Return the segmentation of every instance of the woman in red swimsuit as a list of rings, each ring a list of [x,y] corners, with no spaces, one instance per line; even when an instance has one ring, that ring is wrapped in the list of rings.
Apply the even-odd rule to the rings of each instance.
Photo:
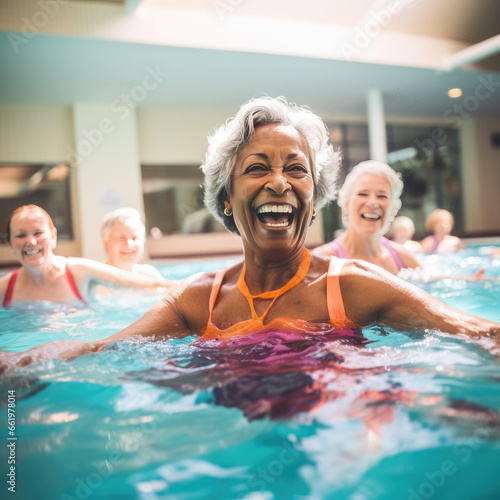
[[[387,239],[383,236],[388,230],[401,205],[400,197],[403,187],[403,182],[393,169],[387,164],[374,161],[365,161],[355,166],[347,176],[339,194],[338,203],[342,210],[344,225],[348,228],[345,232],[333,241],[314,249],[314,254],[329,256],[333,255],[342,258],[360,259],[379,266],[393,274],[397,274],[402,268],[416,268],[421,267],[414,254],[401,245]]]
[[[0,278],[0,301],[4,307],[9,307],[13,302],[42,300],[61,303],[84,302],[89,298],[91,284],[102,283],[116,287],[138,287],[154,289],[158,287],[171,287],[174,283],[165,280],[127,272],[88,259],[76,258],[65,258],[54,255],[53,251],[57,241],[57,231],[50,217],[45,210],[35,205],[25,205],[15,210],[7,221],[7,237],[15,255],[22,267]]]
[[[70,359],[83,354],[99,351],[109,344],[126,338],[137,337],[159,340],[196,335],[223,346],[254,332],[285,332],[294,339],[313,334],[320,339],[322,335],[360,336],[360,327],[378,323],[404,330],[431,329],[478,339],[488,335],[488,342],[497,345],[492,339],[500,339],[500,325],[453,309],[417,287],[370,263],[312,255],[305,248],[306,234],[318,209],[335,197],[337,176],[340,157],[328,142],[328,132],[322,120],[308,109],[289,104],[284,99],[258,98],[244,104],[234,118],[226,122],[211,139],[203,168],[205,176],[206,204],[214,216],[242,238],[244,261],[220,273],[206,273],[178,286],[135,323],[108,338],[92,342],[58,341],[23,353],[0,356],[0,365],[4,368],[31,363],[54,357]]]

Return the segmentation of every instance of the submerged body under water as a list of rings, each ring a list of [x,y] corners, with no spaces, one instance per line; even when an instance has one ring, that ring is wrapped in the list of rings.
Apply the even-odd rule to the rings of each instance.
[[[2,388],[1,417],[7,427],[8,395],[15,395],[15,488],[19,499],[243,499],[252,500],[283,499],[500,499],[500,478],[497,471],[500,455],[500,373],[498,359],[479,344],[430,332],[397,332],[383,327],[338,331],[318,327],[315,331],[297,332],[284,327],[219,342],[192,337],[160,343],[121,341],[94,355],[84,356],[69,362],[52,361],[20,370],[0,380]],[[145,296],[139,298],[109,297],[81,309],[70,306],[28,305],[0,312],[0,348],[18,352],[52,339],[99,339],[116,332],[146,312],[157,299]],[[473,282],[445,280],[418,285],[451,306],[494,321],[500,322],[500,281]],[[478,249],[470,249],[454,256],[427,256],[427,267],[452,274],[470,274],[483,264],[488,276],[500,276],[500,259],[491,260]],[[159,268],[167,278],[207,269],[189,267]],[[9,472],[10,449],[3,446],[2,471]]]

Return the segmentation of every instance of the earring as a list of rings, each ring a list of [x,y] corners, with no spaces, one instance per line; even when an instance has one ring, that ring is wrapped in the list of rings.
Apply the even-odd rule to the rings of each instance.
[[[225,207],[223,212],[225,216],[230,217],[232,214],[232,210],[229,214],[227,211],[227,207]]]

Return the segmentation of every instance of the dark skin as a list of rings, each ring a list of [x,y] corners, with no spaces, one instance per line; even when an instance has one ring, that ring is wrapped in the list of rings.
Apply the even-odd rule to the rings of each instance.
[[[271,290],[279,290],[297,272],[302,258],[306,234],[313,215],[314,188],[307,144],[294,128],[274,124],[258,127],[255,134],[239,153],[233,172],[232,187],[226,201],[226,209],[233,217],[242,237],[246,264],[245,280],[251,293],[255,295]],[[361,327],[376,323],[402,330],[430,329],[475,339],[487,337],[498,343],[500,336],[500,324],[463,313],[445,305],[424,291],[367,262],[354,260],[346,262],[340,274],[340,288],[347,316]],[[52,358],[71,359],[80,355],[99,351],[114,342],[135,337],[151,340],[163,340],[199,334],[209,321],[208,304],[215,273],[207,273],[180,284],[141,318],[120,332],[102,340],[92,342],[66,341],[53,342],[19,354],[0,353],[0,365],[3,369],[30,364]],[[277,318],[293,318],[316,322],[328,322],[329,318],[326,297],[326,281],[330,258],[313,255],[307,274],[301,282],[278,298],[266,316],[266,324]],[[212,322],[221,329],[251,318],[250,308],[246,298],[236,288],[243,264],[239,263],[226,271],[213,312]],[[269,300],[255,299],[256,314],[262,314],[269,304]],[[262,207],[270,210],[264,216]]]
[[[459,334],[472,339],[491,338],[497,345],[500,338],[500,326],[496,323],[469,315],[445,305],[424,291],[371,264],[361,261],[347,261],[340,275],[340,286],[346,311],[349,318],[362,327],[377,323],[401,330],[430,329],[452,334]],[[139,337],[154,340],[164,340],[196,334],[208,323],[208,301],[214,276],[211,272],[198,278],[191,284],[180,285],[137,321],[117,334],[102,340],[93,342],[59,341],[36,347],[25,353],[10,355],[5,354],[1,359],[3,368],[26,365],[55,357],[70,359],[80,355],[100,351],[108,345],[120,340]],[[266,323],[276,318],[305,318],[309,321],[325,321],[328,316],[325,297],[326,277],[329,259],[313,257],[310,270],[304,281],[278,299],[266,318]],[[237,289],[236,284],[241,268],[240,263],[227,271],[213,314],[213,322],[221,328],[248,319],[250,315],[248,303]],[[256,301],[257,314],[268,301]],[[191,304],[200,304],[196,309]]]

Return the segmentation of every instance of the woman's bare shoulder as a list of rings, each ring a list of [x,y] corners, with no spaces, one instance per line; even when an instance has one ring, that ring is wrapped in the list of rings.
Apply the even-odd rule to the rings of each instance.
[[[388,275],[392,276],[392,274],[377,265],[361,259],[346,259],[340,274],[341,277],[370,277],[374,275]]]
[[[340,274],[340,281],[342,289],[352,291],[359,298],[365,297],[371,294],[378,294],[377,290],[381,292],[383,288],[377,288],[387,285],[392,288],[400,284],[404,284],[405,282],[388,271],[379,266],[360,259],[346,259]]]
[[[328,257],[329,256],[336,256],[336,250],[335,245],[332,245],[332,242],[329,242],[317,247],[312,250],[312,254],[322,256]]]
[[[8,273],[1,277],[0,278],[0,301],[3,301],[3,297],[4,297],[9,283],[12,275],[12,272],[8,272]]]
[[[186,324],[194,332],[198,332],[202,328],[206,326],[209,318],[209,306],[210,296],[217,276],[217,272],[207,272],[193,275],[186,278],[173,288],[169,292],[162,300],[164,305]],[[232,279],[233,275],[237,274],[234,266],[224,271],[224,276],[223,281],[226,281],[226,276]]]
[[[361,260],[346,260],[340,275],[340,284],[346,315],[361,326],[366,326],[378,320],[383,313],[397,303],[401,302],[402,298],[412,295],[412,290],[416,288],[382,268],[374,264]]]
[[[167,294],[164,300],[169,302],[181,300],[187,304],[196,303],[203,307],[205,302],[208,308],[208,300],[213,287],[217,274],[224,273],[223,281],[230,280],[236,280],[241,270],[242,262],[227,269],[209,272],[200,272],[185,278]]]

